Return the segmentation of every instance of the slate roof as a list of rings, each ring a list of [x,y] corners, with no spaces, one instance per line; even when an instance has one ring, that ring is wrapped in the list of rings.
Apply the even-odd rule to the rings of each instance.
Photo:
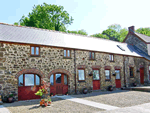
[[[146,42],[150,42],[150,37],[143,34],[139,34],[141,33],[134,32],[135,34]]]
[[[139,53],[135,52],[135,50],[132,46],[125,43],[122,43],[109,40],[105,39],[98,38],[86,36],[72,34],[59,32],[58,31],[54,31],[43,29],[30,27],[26,27],[22,26],[22,27],[12,25],[8,25],[1,23],[0,24],[0,41],[14,42],[21,43],[34,44],[51,46],[62,47],[78,49],[82,49],[87,50],[104,52],[111,53],[126,55],[141,57],[142,57]],[[125,51],[121,50],[124,49]],[[118,46],[119,44],[119,48]]]

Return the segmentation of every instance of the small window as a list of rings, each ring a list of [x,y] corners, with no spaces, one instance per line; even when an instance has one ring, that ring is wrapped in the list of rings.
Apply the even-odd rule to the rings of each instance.
[[[34,74],[25,74],[25,86],[34,86]]]
[[[31,55],[35,56],[39,56],[40,54],[40,48],[38,47],[31,47]]]
[[[134,77],[134,68],[132,67],[130,67],[130,77]]]
[[[64,75],[64,84],[67,85],[67,75]]]
[[[18,81],[18,86],[23,86],[23,74],[19,76]]]
[[[115,70],[116,75],[116,79],[120,79],[120,70]]]
[[[100,80],[99,71],[100,70],[93,70],[93,80]]]
[[[56,83],[61,83],[61,74],[55,74],[56,76]]]
[[[54,77],[53,73],[50,77],[50,84],[53,85],[54,85]]]
[[[78,80],[80,81],[84,81],[85,80],[85,76],[84,69],[80,69],[79,71],[78,69]]]
[[[89,59],[95,59],[95,52],[89,52]]]
[[[36,77],[36,85],[40,85],[40,78],[37,74]]]
[[[110,61],[114,61],[114,55],[110,54],[109,57],[109,59]]]
[[[64,57],[67,58],[71,58],[71,50],[65,49],[64,50]]]
[[[105,74],[106,80],[110,80],[110,70],[105,70]]]

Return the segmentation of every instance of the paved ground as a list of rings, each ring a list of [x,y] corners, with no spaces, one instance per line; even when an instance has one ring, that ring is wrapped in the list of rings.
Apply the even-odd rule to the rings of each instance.
[[[131,113],[135,113],[133,112],[140,113],[150,113],[150,93],[148,92],[131,91],[117,90],[119,91],[115,91],[109,92],[110,91],[100,92],[95,92],[90,94],[82,95],[71,95],[72,97],[76,97],[80,98],[78,100],[82,99],[83,100],[87,100],[101,104],[105,104],[118,107],[120,108],[118,109],[108,111],[88,105],[81,104],[74,101],[66,100],[62,100],[61,98],[55,97],[57,98],[52,98],[53,101],[51,106],[47,107],[43,107],[45,108],[39,106],[39,100],[33,101],[27,101],[29,102],[24,101],[16,102],[12,104],[6,103],[8,104],[4,104],[5,107],[9,109],[12,113],[48,113],[46,112],[55,113],[81,113],[79,112],[86,113],[121,113],[127,113],[125,112]]]
[[[142,104],[147,103],[149,103],[150,101],[150,92],[145,92],[135,91],[121,90],[117,90],[119,91],[115,91],[109,92],[110,91],[100,92],[96,92],[84,95],[73,95],[71,96],[81,98],[83,99],[92,101],[96,102],[110,105],[120,107],[129,107]]]

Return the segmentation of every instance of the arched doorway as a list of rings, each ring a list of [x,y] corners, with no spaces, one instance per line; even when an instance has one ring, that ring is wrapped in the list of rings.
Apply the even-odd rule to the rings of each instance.
[[[27,100],[36,99],[40,99],[40,96],[36,96],[35,94],[39,89],[39,88],[41,85],[41,78],[38,74],[34,74],[29,73],[25,74],[21,74],[18,78],[18,100]]]
[[[50,93],[54,94],[52,95],[60,94],[64,94],[68,93],[68,76],[66,74],[62,73],[55,73],[51,75],[50,78]]]

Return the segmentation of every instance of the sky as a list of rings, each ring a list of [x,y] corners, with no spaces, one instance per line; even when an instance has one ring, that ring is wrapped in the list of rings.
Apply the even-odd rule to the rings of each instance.
[[[149,23],[150,21],[150,10],[149,3],[150,5],[150,0],[0,0],[0,23],[3,23],[14,24],[14,22],[18,22],[21,18],[23,15],[28,16],[29,12],[31,12],[33,8],[34,5],[43,4],[43,3],[59,5],[63,6],[65,11],[66,10],[69,14],[69,15],[73,17],[74,21],[71,25],[67,26],[67,30],[79,30],[83,29],[90,35],[98,33],[100,33],[104,30],[106,30],[109,25],[116,24],[120,24],[122,28],[129,28],[127,27],[134,25],[136,30],[137,29],[143,27],[150,27]]]

